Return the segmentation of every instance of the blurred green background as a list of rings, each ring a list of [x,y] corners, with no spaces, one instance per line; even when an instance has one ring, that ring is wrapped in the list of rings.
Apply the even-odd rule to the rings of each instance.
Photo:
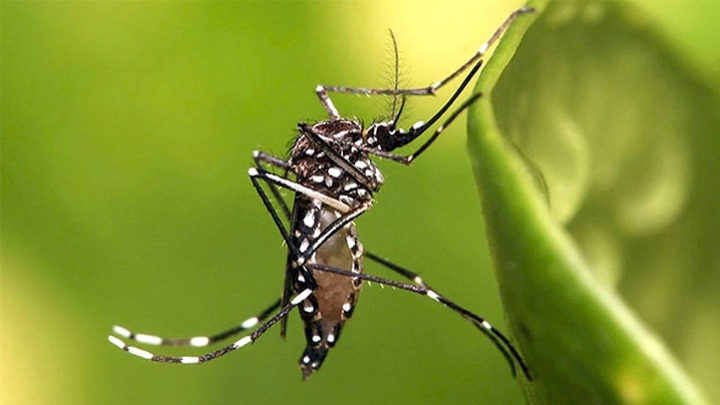
[[[357,311],[319,373],[304,384],[296,364],[305,342],[299,320],[292,314],[286,343],[274,329],[253,346],[199,368],[151,364],[120,352],[105,341],[111,325],[120,324],[142,332],[180,337],[215,332],[247,318],[274,300],[281,291],[285,251],[279,236],[246,176],[253,149],[284,155],[298,120],[325,118],[313,91],[317,83],[383,87],[392,84],[392,51],[388,30],[392,27],[399,41],[404,85],[426,85],[442,77],[464,61],[521,2],[484,3],[448,2],[260,2],[7,2],[2,3],[2,260],[1,403],[292,403],[315,402],[432,403],[519,402],[523,399],[500,354],[483,337],[452,313],[423,298],[377,286],[366,287]],[[463,124],[458,124],[410,168],[382,162],[386,183],[373,210],[359,221],[359,231],[367,248],[421,273],[435,288],[505,328],[486,247],[479,203],[464,145]],[[718,58],[699,51],[698,31],[687,28],[703,10],[674,1],[651,6],[644,4],[672,43],[709,77],[720,77]],[[343,114],[369,120],[387,111],[387,101],[338,95],[334,102]],[[424,120],[449,93],[437,99],[413,100],[406,116]],[[383,268],[369,264],[368,273],[388,275]],[[167,353],[198,354],[203,350],[171,350]]]

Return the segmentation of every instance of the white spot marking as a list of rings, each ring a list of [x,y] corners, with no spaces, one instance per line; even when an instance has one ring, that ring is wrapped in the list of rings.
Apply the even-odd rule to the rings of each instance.
[[[259,157],[260,153],[260,152],[256,150],[252,152],[252,156],[255,158]]]
[[[333,183],[332,179],[329,177],[325,177],[325,185],[328,187],[332,187]]]
[[[304,253],[309,247],[309,242],[307,239],[303,239],[299,247],[299,252]]]
[[[412,280],[417,284],[423,285],[424,283],[420,276],[417,276]]]
[[[375,177],[377,182],[380,183],[384,183],[384,179],[381,172],[379,170],[375,170]]]
[[[158,345],[162,344],[163,339],[157,336],[156,336],[144,334],[136,334],[135,339],[137,341],[141,343],[152,345]]]
[[[143,358],[150,360],[155,356],[149,352],[146,351],[135,347],[129,346],[127,346],[127,350],[129,353],[137,356]]]
[[[242,338],[234,343],[233,346],[235,349],[240,348],[252,342],[252,340],[251,336],[246,336]]]
[[[108,338],[109,342],[121,349],[124,349],[126,346],[126,344],[121,340],[114,336],[108,336]]]
[[[327,342],[329,343],[333,343],[335,340],[335,335],[331,333],[329,334],[328,334],[327,338]]]
[[[196,337],[194,337],[190,339],[190,343],[192,346],[199,347],[207,346],[209,344],[210,340],[208,337],[200,336]]]
[[[482,324],[482,326],[488,330],[492,330],[493,328],[491,324],[486,321],[483,320],[481,324]]]
[[[241,327],[245,329],[251,328],[258,324],[259,320],[259,318],[257,317],[253,317],[248,319],[241,324]]]
[[[333,177],[338,178],[342,175],[342,171],[340,168],[336,167],[332,167],[328,169],[328,174]]]
[[[306,355],[307,356],[304,356],[302,360],[304,364],[308,364],[310,361],[310,357]]]
[[[345,312],[349,312],[352,308],[352,305],[349,303],[344,303],[342,307]]]
[[[419,129],[421,127],[425,124],[424,121],[419,121],[412,125],[413,130],[414,129]]]
[[[325,178],[321,175],[313,175],[312,177],[311,175],[311,180],[316,183],[322,183],[324,179]]]
[[[315,221],[314,212],[311,210],[307,212],[303,220],[303,223],[308,227],[313,227],[315,223]]]
[[[427,294],[427,296],[434,300],[439,302],[439,295],[432,290],[428,290],[426,294]]]
[[[298,274],[297,280],[302,283],[305,282],[305,279],[303,275],[302,274]]]
[[[316,343],[320,342],[322,338],[320,337],[322,336],[317,335],[313,335],[311,339],[312,341]]]
[[[314,311],[314,307],[311,302],[307,301],[306,301],[303,306],[303,310],[308,313],[312,313]]]
[[[248,170],[248,175],[252,177],[254,177],[258,175],[258,171],[257,169],[253,167]]]
[[[368,168],[369,169],[366,169],[364,173],[365,173],[365,175],[369,177],[374,175],[374,174],[373,170]]]
[[[356,238],[352,235],[347,235],[346,239],[348,246],[350,249],[354,249],[356,245]]]
[[[132,334],[129,330],[123,327],[119,326],[113,326],[112,328],[113,332],[121,336],[126,338],[130,338]]]
[[[359,169],[362,170],[368,167],[367,163],[363,160],[359,160],[355,162],[354,166]]]
[[[352,182],[345,185],[344,188],[345,191],[349,191],[358,187],[358,184],[353,182]]]
[[[315,150],[311,148],[307,148],[309,149],[306,149],[305,154],[306,152],[306,155],[310,156],[314,155],[315,151]]]
[[[181,363],[186,364],[198,364],[200,361],[200,357],[194,356],[187,356],[181,358]]]
[[[486,52],[487,52],[489,45],[488,43],[485,43],[479,47],[478,52],[481,56],[482,55]]]
[[[310,295],[311,295],[312,291],[311,289],[305,289],[299,294],[291,301],[291,305],[297,306],[295,305],[297,305],[303,301]]]

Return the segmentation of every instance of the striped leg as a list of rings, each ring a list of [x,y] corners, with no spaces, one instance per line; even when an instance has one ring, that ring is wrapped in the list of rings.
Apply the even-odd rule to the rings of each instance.
[[[284,170],[285,174],[283,177],[287,178],[287,174],[290,169],[289,163],[281,158],[256,150],[257,151],[253,151],[253,159],[255,163],[255,166],[258,170],[267,171],[263,164],[267,164]],[[285,217],[289,220],[291,216],[290,209],[283,199],[277,186],[270,182],[266,182],[268,185],[277,203],[280,205]]]
[[[112,330],[117,335],[125,339],[131,340],[143,344],[165,346],[187,346],[202,347],[209,346],[234,336],[244,331],[251,329],[264,320],[280,307],[280,300],[278,300],[259,314],[244,321],[240,324],[234,327],[211,336],[197,336],[189,338],[169,338],[146,334],[139,333],[135,333],[121,326],[113,326]]]
[[[223,356],[231,352],[255,341],[267,331],[271,327],[285,317],[294,308],[308,298],[313,291],[310,289],[305,289],[294,297],[289,304],[284,307],[275,315],[263,324],[251,334],[247,335],[233,343],[218,350],[199,356],[169,356],[157,355],[136,347],[127,345],[124,341],[112,335],[108,336],[108,340],[113,344],[122,350],[139,357],[156,362],[186,364],[200,364]]]
[[[510,366],[512,375],[516,377],[516,362],[520,367],[527,380],[532,380],[529,368],[508,338],[495,328],[486,320],[441,295],[435,290],[429,287],[417,274],[369,253],[368,257],[384,265],[416,283],[415,285],[408,284],[367,274],[361,274],[318,264],[308,264],[307,266],[319,271],[329,272],[349,277],[358,278],[368,281],[401,289],[431,298],[451,309],[470,322],[492,341],[493,343],[503,355]]]
[[[338,110],[333,104],[329,97],[329,93],[340,93],[366,95],[380,95],[395,96],[402,95],[425,96],[435,95],[439,89],[460,75],[472,66],[478,67],[489,48],[495,44],[516,17],[522,14],[534,12],[534,8],[520,8],[511,13],[501,25],[496,30],[488,41],[481,45],[478,49],[466,62],[445,78],[426,87],[401,89],[396,87],[392,88],[361,88],[341,86],[337,86],[317,85],[315,91],[321,103],[331,119],[336,119],[340,117]],[[474,73],[467,76],[472,77]]]

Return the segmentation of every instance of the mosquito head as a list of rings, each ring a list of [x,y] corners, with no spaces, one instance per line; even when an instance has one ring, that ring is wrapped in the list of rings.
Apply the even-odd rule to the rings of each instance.
[[[394,121],[387,122],[383,121],[381,122],[376,122],[369,126],[366,132],[366,141],[369,146],[376,147],[381,150],[388,151],[395,149],[394,140],[397,130],[394,125]]]
[[[401,128],[396,128],[395,121],[383,122],[373,123],[366,131],[366,141],[369,146],[377,146],[380,150],[388,152],[400,147],[404,146],[409,143],[426,130],[427,128],[424,122],[420,121],[416,123],[407,131]]]

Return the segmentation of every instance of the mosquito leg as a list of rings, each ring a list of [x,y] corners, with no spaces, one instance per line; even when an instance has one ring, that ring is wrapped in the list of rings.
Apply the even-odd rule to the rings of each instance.
[[[136,347],[127,345],[124,341],[112,335],[108,336],[108,340],[113,344],[122,350],[139,357],[155,362],[189,364],[197,364],[206,362],[223,356],[231,352],[255,341],[267,331],[271,327],[285,317],[290,311],[301,303],[310,296],[313,290],[308,288],[298,294],[285,306],[275,315],[263,324],[251,334],[245,336],[232,344],[201,356],[169,356],[157,355]]]
[[[294,262],[290,261],[288,265],[297,265],[308,286],[315,289],[317,285],[311,272],[303,265],[324,242],[338,231],[370,208],[371,203],[364,204],[359,207],[353,209],[338,200],[300,185],[285,178],[254,168],[250,168],[249,173],[254,186],[267,210],[270,214],[290,251],[290,256]],[[310,192],[309,196],[331,206],[341,204],[348,209],[339,211],[344,213],[329,225],[313,241],[301,242],[297,247],[293,242],[282,221],[267,195],[257,179],[262,179],[272,186],[284,187],[299,193]],[[286,303],[291,286],[289,278],[288,268],[286,270],[282,303]],[[284,336],[285,326],[284,319],[281,326],[281,335]]]
[[[337,109],[334,105],[328,94],[328,88],[323,85],[318,85],[315,90],[316,93],[322,105],[328,114],[329,119],[333,120],[340,119],[340,115]]]
[[[253,159],[257,167],[260,167],[263,162],[282,169],[289,170],[290,166],[288,162],[281,158],[255,150],[257,151],[253,151]]]
[[[234,327],[211,336],[198,336],[190,338],[168,338],[146,334],[135,333],[121,326],[113,326],[112,330],[117,336],[143,344],[167,346],[186,346],[203,347],[211,345],[236,335],[239,333],[252,328],[264,320],[272,313],[280,307],[280,300],[278,300],[259,314],[244,321],[240,324]]]
[[[508,27],[517,16],[525,13],[534,12],[535,10],[531,8],[520,8],[511,13],[502,24],[498,27],[489,40],[480,46],[475,54],[458,68],[445,78],[426,87],[401,89],[395,88],[364,88],[337,86],[318,86],[316,92],[323,102],[323,97],[320,96],[321,91],[328,100],[327,93],[344,93],[366,95],[434,95],[438,90],[461,74],[482,58],[490,47],[494,45]],[[338,110],[334,110],[336,114]]]
[[[359,278],[364,280],[394,287],[426,296],[448,307],[470,322],[491,340],[503,355],[510,366],[513,376],[516,376],[516,370],[515,363],[519,364],[522,371],[528,380],[533,380],[528,368],[521,356],[506,336],[496,329],[486,320],[441,295],[435,290],[428,287],[421,279],[417,286],[374,276],[362,273],[356,273],[319,264],[308,264],[307,266],[316,270],[328,272],[355,278]],[[406,277],[413,276],[414,281],[419,278],[415,273],[382,259],[380,263],[384,264],[388,263],[392,265],[391,269]]]
[[[249,174],[254,185],[268,211],[276,224],[298,265],[303,265],[308,258],[324,243],[340,229],[353,221],[368,210],[373,205],[370,201],[355,208],[351,208],[344,203],[334,198],[313,190],[294,182],[268,172],[260,171],[255,168],[250,168]],[[301,245],[299,248],[294,246],[287,231],[280,218],[277,212],[257,180],[259,178],[282,187],[288,188],[296,192],[305,194],[309,197],[316,199],[344,213],[341,216],[324,228],[322,232],[312,243],[308,242],[307,246]]]
[[[250,168],[248,173],[257,189],[259,185],[256,180],[259,178],[268,182],[304,195],[310,198],[316,199],[324,204],[334,208],[341,212],[345,213],[351,210],[351,207],[339,200],[287,179],[281,176],[255,168]]]
[[[291,186],[289,187],[298,187],[309,190],[315,195],[317,194],[327,200],[332,200],[332,198],[320,193],[306,188],[296,183],[279,176],[263,171],[261,171],[256,168],[251,168],[249,171],[250,178],[266,209],[271,216],[277,228],[290,251],[290,257],[295,258],[301,257],[297,248],[291,239],[289,234],[271,201],[260,184],[258,179],[283,187]],[[313,276],[304,266],[300,266],[299,270],[303,275],[309,287],[314,290],[317,286]],[[286,273],[285,288],[283,298],[283,304],[289,297],[286,296],[289,285],[289,281]],[[300,192],[297,189],[291,188],[293,191]],[[344,205],[345,204],[338,201],[337,202]]]
[[[399,265],[365,250],[365,256],[399,274],[407,279],[412,281],[419,286],[424,288],[428,291],[436,291],[431,287],[416,273]],[[507,338],[498,332],[499,337],[508,348],[513,358],[517,361],[527,378],[531,379],[528,367],[522,358]],[[486,330],[486,326],[493,327],[483,319],[460,307],[454,308],[455,304],[445,304],[463,316],[467,318],[466,314],[471,315],[470,320],[474,325],[483,331]],[[497,331],[494,327],[493,330]]]
[[[302,254],[297,257],[297,263],[302,266],[327,240],[344,227],[366,212],[372,205],[371,201],[353,209],[349,212],[342,215],[324,228],[318,237],[313,240],[312,243],[307,245],[301,244],[298,250]]]
[[[287,172],[289,171],[290,167],[289,163],[282,159],[265,153],[261,151],[253,151],[253,159],[258,170],[264,170],[263,163],[285,170],[285,178],[287,178]],[[291,212],[288,206],[280,194],[278,187],[273,183],[267,182],[268,186],[276,201],[280,206],[285,216],[289,220],[291,217]]]
[[[366,212],[372,205],[371,201],[354,208],[350,208],[340,201],[326,195],[307,188],[283,178],[267,172],[261,172],[251,167],[249,172],[253,183],[266,207],[276,224],[298,265],[302,266],[311,255],[331,237],[338,231]],[[302,192],[306,189],[313,194],[307,195],[329,205],[324,200],[331,201],[342,205],[348,207],[341,216],[324,228],[320,235],[311,242],[308,241],[307,245],[303,244],[298,247],[294,246],[290,237],[277,212],[257,180],[259,178],[286,188],[289,184],[293,191]]]

